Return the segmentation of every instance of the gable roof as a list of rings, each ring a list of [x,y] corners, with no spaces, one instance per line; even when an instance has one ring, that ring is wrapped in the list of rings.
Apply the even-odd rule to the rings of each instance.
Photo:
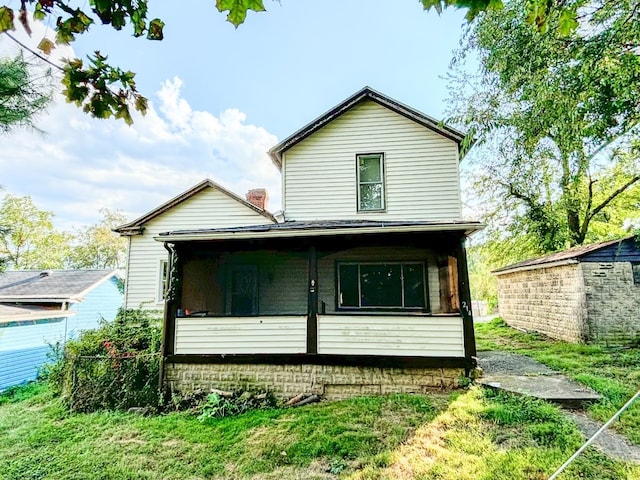
[[[99,269],[101,270],[50,270],[46,271],[36,270],[8,271],[0,274],[0,302],[33,302],[50,303],[81,301],[87,293],[109,279],[119,274],[117,270]]]
[[[116,227],[114,231],[123,235],[135,235],[141,233],[143,228],[144,224],[183,202],[193,197],[202,191],[208,188],[212,188],[219,191],[241,204],[253,210],[257,213],[275,222],[276,221],[272,214],[266,210],[260,208],[249,202],[238,195],[223,187],[210,179],[206,179],[138,218],[128,223]]]
[[[365,100],[370,100],[426,127],[456,142],[459,147],[466,134],[406,105],[367,86],[342,102],[274,146],[268,152],[278,169],[282,168],[282,154],[344,113]]]
[[[492,271],[493,274],[500,275],[516,270],[529,269],[533,269],[539,266],[547,266],[550,264],[558,264],[577,263],[579,259],[591,253],[628,240],[634,238],[633,235],[622,239],[610,240],[587,245],[582,245],[566,250],[554,253],[541,257],[530,259],[509,265]]]

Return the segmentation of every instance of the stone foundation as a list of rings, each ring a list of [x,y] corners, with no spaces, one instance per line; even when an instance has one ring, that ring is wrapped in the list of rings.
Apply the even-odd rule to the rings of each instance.
[[[457,387],[459,381],[465,374],[464,369],[449,368],[437,369],[429,369],[419,368],[413,369],[311,365],[221,364],[203,364],[167,363],[165,369],[166,380],[171,391],[187,392],[199,389],[208,390],[212,388],[231,390],[248,389],[252,390],[263,389],[270,391],[280,398],[290,398],[300,393],[308,393],[320,395],[329,400],[337,400],[362,395],[374,395],[392,393],[424,393],[437,389],[449,389]]]

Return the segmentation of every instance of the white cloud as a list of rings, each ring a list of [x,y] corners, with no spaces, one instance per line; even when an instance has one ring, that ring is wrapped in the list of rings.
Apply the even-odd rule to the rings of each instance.
[[[28,131],[17,131],[0,138],[0,182],[8,193],[31,196],[40,208],[53,211],[56,215],[56,223],[63,228],[95,223],[99,217],[98,210],[104,207],[123,210],[131,219],[142,214],[207,177],[242,195],[250,188],[264,187],[269,190],[271,211],[280,208],[280,176],[265,151],[277,143],[276,137],[263,128],[246,123],[246,114],[235,109],[228,109],[216,116],[207,112],[194,110],[181,95],[182,80],[175,78],[163,83],[146,116],[134,115],[134,125],[129,127],[121,121],[92,119],[75,106],[67,104],[57,93],[55,103],[36,123],[46,134]],[[71,50],[57,53],[67,57],[74,56]]]

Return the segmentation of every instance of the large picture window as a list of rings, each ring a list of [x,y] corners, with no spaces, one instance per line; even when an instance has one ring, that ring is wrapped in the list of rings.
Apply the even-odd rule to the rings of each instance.
[[[363,154],[357,156],[358,195],[358,211],[377,211],[385,209],[384,180],[384,154]]]
[[[371,308],[426,309],[425,266],[422,262],[413,262],[393,263],[338,263],[338,308]]]

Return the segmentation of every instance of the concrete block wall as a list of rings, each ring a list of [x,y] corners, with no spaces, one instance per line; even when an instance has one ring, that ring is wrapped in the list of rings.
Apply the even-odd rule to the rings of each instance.
[[[203,364],[170,363],[166,364],[166,379],[171,391],[186,392],[201,389],[207,390],[213,388],[225,390],[254,389],[265,389],[272,392],[279,398],[290,398],[300,393],[311,393],[321,395],[328,400],[338,400],[355,396],[394,393],[425,393],[434,389],[447,389],[457,387],[459,381],[464,375],[464,369],[448,368],[426,369],[422,368],[408,369],[314,365],[222,364]]]
[[[613,345],[626,344],[640,336],[640,284],[634,284],[631,262],[593,263],[583,262],[582,266],[587,304],[588,317],[587,322],[590,341]]]
[[[499,312],[506,323],[515,328],[539,332],[553,338],[573,342],[585,342],[587,338],[586,318],[587,314],[585,292],[582,276],[581,263],[512,272],[497,276]]]

